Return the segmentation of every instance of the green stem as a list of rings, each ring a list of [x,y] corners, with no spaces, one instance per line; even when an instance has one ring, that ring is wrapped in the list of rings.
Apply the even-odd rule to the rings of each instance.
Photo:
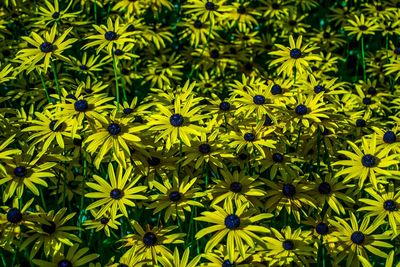
[[[363,68],[363,78],[365,82],[366,80],[366,67],[365,58],[364,43],[364,36],[362,36],[361,39],[362,60]]]
[[[56,72],[54,64],[54,62],[52,62],[51,65],[52,70],[54,77],[54,81],[56,85],[57,93],[58,91],[59,100],[61,103],[61,91],[58,81]]]
[[[94,10],[95,24],[97,24],[97,0],[94,0]]]
[[[43,192],[41,187],[39,185],[39,190],[41,199],[42,205],[45,211],[47,211],[46,202],[45,203]]]
[[[48,103],[52,103],[51,102],[47,89],[47,88],[45,84],[44,78],[41,72],[40,75],[41,81],[45,91],[46,97],[48,101]]]
[[[127,101],[127,97],[125,87],[125,81],[123,77],[122,70],[122,66],[123,65],[119,64],[120,70],[121,84],[122,84],[123,100],[126,101]]]
[[[1,256],[3,266],[6,267],[7,266],[5,258],[2,250],[0,250],[0,258]]]
[[[120,99],[119,92],[118,79],[116,62],[116,58],[113,54],[113,66],[115,79],[116,87],[116,93],[117,107],[117,111],[119,111],[120,107]]]

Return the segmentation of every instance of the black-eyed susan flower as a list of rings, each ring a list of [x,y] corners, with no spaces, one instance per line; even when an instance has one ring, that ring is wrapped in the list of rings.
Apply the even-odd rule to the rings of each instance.
[[[357,210],[367,212],[366,215],[368,217],[375,217],[374,221],[381,222],[386,218],[395,236],[397,236],[398,231],[398,227],[400,219],[400,213],[399,209],[400,205],[400,191],[395,191],[393,183],[389,183],[388,189],[387,191],[382,187],[377,190],[373,188],[366,188],[365,191],[375,199],[364,198],[358,200],[366,204]]]
[[[286,47],[280,44],[274,44],[281,50],[268,53],[280,57],[273,60],[270,64],[271,66],[279,64],[278,70],[278,74],[283,73],[287,76],[293,77],[293,71],[295,70],[300,75],[304,73],[311,68],[309,64],[312,61],[316,61],[321,60],[319,56],[311,53],[313,51],[317,49],[317,47],[311,47],[307,44],[302,46],[302,36],[300,35],[295,42],[292,35],[289,38],[290,47]]]
[[[229,261],[233,262],[235,249],[239,250],[241,256],[244,257],[245,253],[245,243],[251,247],[255,247],[255,241],[262,242],[260,237],[255,233],[268,233],[269,229],[263,226],[253,224],[259,221],[271,218],[274,216],[268,213],[263,213],[254,215],[254,210],[247,208],[248,206],[244,204],[237,205],[234,209],[233,201],[226,201],[222,207],[213,204],[212,208],[216,211],[206,211],[202,212],[202,216],[194,218],[196,220],[216,224],[199,230],[196,234],[196,239],[199,239],[210,233],[216,232],[208,241],[205,248],[205,252],[209,252],[225,238],[223,237],[228,237],[226,242]]]
[[[67,211],[67,208],[62,208],[56,212],[52,210],[46,213],[44,210],[39,207],[38,211],[39,215],[34,219],[35,225],[28,227],[30,228],[27,232],[27,237],[20,246],[20,250],[24,250],[29,245],[34,242],[30,251],[30,257],[33,258],[39,251],[43,247],[44,254],[47,256],[55,256],[63,247],[65,245],[72,247],[75,242],[81,242],[80,238],[69,232],[79,230],[79,228],[75,226],[71,226],[65,225],[75,216],[76,212],[65,215]]]
[[[192,207],[204,207],[204,205],[194,199],[204,196],[205,194],[201,192],[197,192],[201,189],[195,186],[197,178],[191,178],[189,182],[189,175],[183,178],[179,178],[177,173],[175,172],[172,179],[172,185],[168,179],[163,179],[163,184],[153,180],[153,186],[161,192],[159,194],[151,195],[148,200],[153,202],[146,207],[153,210],[153,215],[165,209],[164,220],[167,223],[171,216],[174,221],[178,218],[183,222],[185,221],[185,211],[189,213],[192,209]]]
[[[92,216],[99,219],[96,219],[86,220],[82,223],[86,230],[87,229],[95,229],[96,233],[103,230],[107,237],[110,237],[110,233],[113,229],[117,231],[121,224],[118,220],[119,217],[124,216],[121,214],[117,214],[116,216],[112,216],[108,211],[99,218],[98,218],[96,210],[92,210],[94,209],[90,210]]]
[[[392,175],[392,171],[388,169],[388,167],[398,163],[397,156],[393,155],[386,156],[385,151],[379,150],[376,149],[376,135],[374,134],[368,139],[363,136],[361,149],[354,143],[350,141],[346,141],[356,153],[343,150],[338,152],[351,159],[341,160],[333,163],[333,165],[345,166],[344,168],[337,172],[336,176],[346,175],[343,181],[345,184],[353,178],[358,179],[358,187],[361,189],[367,179],[376,188],[378,188],[378,184],[386,182],[385,176],[389,176]]]
[[[270,189],[266,191],[266,195],[268,198],[265,203],[265,207],[269,213],[275,211],[275,214],[278,215],[284,207],[288,214],[292,214],[298,223],[300,222],[300,213],[303,213],[305,208],[308,207],[317,208],[311,195],[312,186],[303,182],[304,177],[300,177],[296,178],[286,178],[284,181],[274,182],[264,179],[263,180],[264,182]]]
[[[210,28],[210,22],[206,21],[202,22],[200,19],[186,18],[182,22],[178,22],[177,26],[183,28],[183,30],[179,32],[182,39],[188,38],[191,45],[196,47],[200,44],[206,44],[208,40],[212,40],[219,37],[219,36],[215,28]]]
[[[289,264],[294,263],[300,266],[309,266],[310,263],[312,263],[315,257],[313,249],[310,245],[312,241],[311,231],[305,231],[299,228],[292,230],[291,226],[286,226],[280,231],[274,228],[271,228],[272,237],[263,237],[267,247],[269,250],[266,256],[270,259],[269,263],[273,265],[284,266],[291,265]]]
[[[114,219],[119,210],[124,216],[129,217],[126,206],[134,207],[136,204],[132,201],[139,200],[145,200],[148,198],[140,193],[147,189],[147,186],[136,185],[141,177],[140,175],[133,175],[132,172],[133,167],[131,166],[124,170],[122,166],[118,165],[117,171],[115,173],[112,163],[109,163],[108,168],[108,174],[109,182],[108,182],[98,175],[94,175],[93,178],[96,183],[92,182],[87,182],[87,186],[97,191],[95,192],[86,193],[84,197],[91,198],[97,198],[98,200],[87,206],[86,210],[90,210],[99,207],[100,208],[96,215],[96,219],[98,219],[108,211]]]
[[[42,260],[37,259],[33,259],[33,263],[39,266],[44,267],[72,267],[87,266],[88,263],[96,259],[101,255],[97,254],[91,254],[85,255],[90,249],[86,247],[79,249],[79,244],[75,244],[68,248],[68,253],[61,253],[53,257],[53,260],[50,262]]]
[[[110,16],[107,20],[107,26],[103,25],[97,26],[99,25],[92,25],[99,34],[91,35],[87,36],[86,39],[93,40],[82,47],[85,49],[92,47],[97,47],[96,51],[97,55],[104,47],[110,56],[113,50],[114,44],[120,44],[122,45],[128,42],[135,42],[135,39],[131,36],[134,33],[127,30],[128,25],[120,25],[120,17],[116,17],[114,23]]]
[[[59,59],[68,63],[70,59],[60,54],[65,50],[70,48],[73,43],[77,41],[76,37],[65,40],[67,36],[71,31],[72,27],[67,29],[61,36],[57,36],[57,26],[58,25],[54,24],[50,31],[45,33],[43,37],[34,32],[30,33],[32,37],[22,37],[22,39],[36,48],[25,48],[20,50],[15,58],[22,60],[21,65],[21,69],[24,70],[26,69],[28,73],[35,69],[36,69],[36,64],[43,60],[43,62],[39,66],[39,71],[46,73],[54,58]]]
[[[178,226],[169,226],[164,228],[156,227],[150,228],[150,224],[146,226],[146,230],[143,229],[138,222],[133,220],[131,223],[137,233],[128,235],[123,237],[122,240],[124,243],[123,247],[129,247],[128,251],[123,255],[129,257],[134,257],[140,260],[147,260],[151,261],[153,265],[157,264],[160,258],[173,258],[172,251],[165,245],[172,244],[181,244],[185,242],[181,239],[187,234],[181,233],[170,233],[178,228]]]
[[[264,197],[267,193],[261,188],[262,182],[255,177],[247,176],[243,171],[241,172],[236,171],[232,172],[226,169],[221,169],[220,171],[223,179],[214,180],[215,184],[209,192],[213,195],[211,205],[215,205],[223,201],[227,201],[234,202],[237,206],[251,203],[255,207],[261,207],[261,203],[258,198]]]
[[[354,20],[350,19],[348,20],[349,26],[345,26],[344,29],[349,32],[349,35],[356,35],[356,39],[359,40],[362,36],[367,35],[374,35],[375,33],[379,28],[379,27],[376,22],[376,19],[372,18],[365,18],[364,14],[359,15],[361,16],[355,15],[354,16]]]
[[[373,234],[380,225],[380,222],[376,221],[370,225],[370,217],[364,217],[360,225],[354,213],[350,213],[350,224],[344,219],[339,217],[335,217],[335,220],[332,219],[328,221],[337,229],[333,234],[339,239],[338,249],[339,253],[334,262],[334,265],[338,265],[342,260],[346,259],[346,265],[348,266],[357,265],[359,261],[358,255],[368,259],[368,255],[367,251],[377,256],[385,258],[388,257],[386,253],[376,247],[390,248],[393,246],[388,243],[381,240],[385,240],[390,239],[390,235],[384,234]]]
[[[225,0],[218,0],[214,1],[204,0],[190,0],[187,4],[183,5],[183,9],[187,9],[186,13],[192,15],[193,17],[197,17],[203,22],[210,21],[210,25],[218,24],[222,20],[223,12],[227,11],[227,7],[225,4]]]

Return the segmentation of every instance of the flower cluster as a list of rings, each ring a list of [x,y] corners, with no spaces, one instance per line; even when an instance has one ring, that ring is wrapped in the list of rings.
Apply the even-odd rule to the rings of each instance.
[[[162,267],[231,266],[400,266],[400,136],[400,1],[231,0],[119,0],[80,0],[60,1],[5,0],[0,5],[0,249],[0,259],[4,266],[89,267],[111,266],[115,267],[158,266]]]

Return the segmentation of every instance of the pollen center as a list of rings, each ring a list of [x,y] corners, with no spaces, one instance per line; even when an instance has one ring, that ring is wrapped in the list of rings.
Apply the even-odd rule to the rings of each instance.
[[[357,231],[353,233],[352,233],[351,237],[351,241],[356,244],[359,245],[361,245],[364,241],[365,240],[365,236],[362,232],[358,231]]]
[[[362,157],[362,165],[369,168],[374,167],[376,164],[376,157],[375,157],[372,155],[371,154],[367,154]]]
[[[175,127],[179,127],[183,125],[184,121],[184,119],[182,115],[178,114],[173,114],[170,118],[170,124]]]
[[[7,219],[10,223],[14,223],[14,224],[18,223],[23,220],[21,219],[23,218],[22,214],[20,210],[16,208],[11,208],[7,213]]]
[[[145,233],[143,237],[143,241],[146,246],[154,246],[157,242],[157,238],[155,234],[151,232],[146,232],[148,233]]]
[[[293,48],[295,49],[291,49],[290,53],[290,57],[294,59],[299,59],[302,55],[301,50],[297,48]]]
[[[224,223],[225,221],[225,225],[228,229],[233,230],[239,227],[240,225],[240,219],[237,215],[233,214],[226,216]]]

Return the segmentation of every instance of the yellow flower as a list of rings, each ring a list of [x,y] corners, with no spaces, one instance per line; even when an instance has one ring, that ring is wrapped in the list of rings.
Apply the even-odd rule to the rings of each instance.
[[[362,36],[367,35],[374,35],[377,30],[378,32],[379,28],[379,27],[376,23],[374,18],[370,19],[369,18],[365,19],[364,15],[362,13],[359,18],[357,15],[354,15],[354,20],[348,20],[348,23],[352,25],[348,26],[345,26],[344,29],[350,33],[347,33],[351,36],[352,35],[356,35],[356,39],[359,40]]]
[[[57,24],[54,24],[50,31],[45,33],[43,38],[33,31],[31,34],[32,37],[23,37],[21,38],[36,48],[27,48],[20,50],[17,54],[16,59],[22,60],[21,67],[22,71],[26,69],[28,73],[35,69],[36,65],[39,61],[44,60],[42,66],[41,64],[38,71],[46,73],[51,63],[52,59],[56,58],[64,61],[69,62],[70,60],[66,57],[62,56],[61,53],[65,50],[71,47],[72,44],[78,40],[73,38],[66,40],[65,39],[72,29],[72,27],[66,30],[62,35],[58,37],[56,36],[57,30]]]

